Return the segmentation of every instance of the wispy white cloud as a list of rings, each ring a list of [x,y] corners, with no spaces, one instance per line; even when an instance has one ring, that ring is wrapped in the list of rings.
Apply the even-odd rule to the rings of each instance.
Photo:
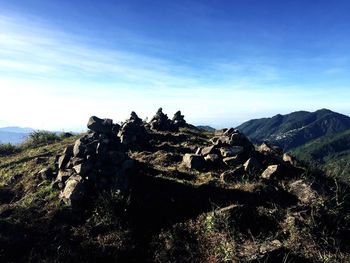
[[[61,30],[36,17],[30,17],[10,15],[0,15],[0,92],[4,99],[0,105],[0,118],[25,126],[55,129],[66,127],[78,130],[84,127],[86,119],[92,114],[124,120],[132,109],[140,112],[141,117],[152,116],[153,112],[160,106],[170,113],[180,109],[188,116],[188,120],[195,123],[206,123],[220,125],[243,121],[250,118],[276,111],[284,112],[292,110],[316,108],[334,104],[343,105],[350,94],[345,91],[341,99],[325,90],[320,94],[283,83],[284,73],[280,66],[266,59],[246,58],[234,61],[219,59],[198,67],[192,66],[190,60],[185,64],[160,56],[154,56],[117,47],[107,48],[102,45],[96,45],[99,41],[88,35],[76,35]],[[314,101],[310,107],[310,100]]]

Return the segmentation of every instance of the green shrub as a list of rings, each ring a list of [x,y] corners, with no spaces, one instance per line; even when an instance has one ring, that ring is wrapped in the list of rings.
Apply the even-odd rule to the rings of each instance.
[[[56,134],[58,133],[47,131],[35,131],[31,133],[22,145],[22,147],[27,148],[34,147],[51,144],[51,143],[61,141],[62,139],[62,137],[58,135]]]
[[[20,151],[19,147],[16,146],[12,144],[8,143],[6,144],[0,144],[0,156],[4,156],[16,153]]]

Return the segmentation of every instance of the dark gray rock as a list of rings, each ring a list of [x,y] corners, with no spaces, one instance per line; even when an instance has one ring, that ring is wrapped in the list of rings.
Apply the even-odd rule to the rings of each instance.
[[[89,161],[85,161],[79,164],[74,166],[73,168],[76,173],[82,176],[83,176],[89,173],[89,172],[93,167],[92,163],[89,162]]]
[[[254,157],[250,157],[244,164],[244,168],[247,173],[256,173],[262,170],[263,168],[262,164],[255,158]]]
[[[187,168],[199,170],[203,169],[205,166],[205,161],[203,157],[204,156],[193,154],[185,154],[183,157],[183,163]]]
[[[76,157],[82,157],[84,156],[86,147],[85,146],[82,141],[82,138],[81,138],[77,140],[74,145],[73,150],[73,155]]]
[[[219,155],[217,154],[207,154],[204,158],[205,162],[207,163],[209,167],[214,167],[220,165],[221,161],[221,159]]]
[[[216,146],[208,146],[210,147],[205,147],[201,149],[200,154],[204,156],[210,154],[217,154],[221,153],[214,147]]]
[[[240,164],[240,160],[239,156],[235,155],[237,156],[228,157],[224,158],[223,161],[227,166],[238,166],[236,165]]]
[[[70,159],[70,156],[68,155],[62,155],[58,160],[58,167],[61,171],[61,169],[65,169]]]
[[[169,119],[167,115],[163,113],[162,108],[159,108],[155,116],[151,119],[150,124],[151,129],[161,131],[173,131],[174,129],[174,127],[172,121],[170,120]]]
[[[68,145],[65,149],[63,153],[63,154],[71,157],[72,155],[73,157],[73,151],[74,145]]]
[[[232,183],[237,181],[241,179],[244,174],[244,168],[242,165],[232,169],[228,170],[224,172],[220,175],[220,179],[225,183]]]
[[[186,127],[187,125],[187,124],[184,118],[184,115],[181,114],[181,111],[177,111],[174,115],[172,119],[173,125],[177,128],[182,127]]]
[[[45,168],[39,171],[38,175],[39,175],[41,179],[45,180],[49,180],[53,179],[53,171],[50,167],[46,167],[48,168]]]
[[[244,150],[245,149],[241,146],[233,146],[229,147],[222,147],[219,149],[222,157],[230,157],[235,156],[242,153]]]
[[[83,182],[83,180],[81,176],[71,176],[66,182],[65,186],[63,191],[61,192],[60,197],[67,205],[74,205],[79,203],[84,199],[85,195],[85,188]]]
[[[112,133],[113,125],[113,121],[110,119],[101,119],[95,116],[91,116],[89,120],[87,126],[89,129],[95,132],[99,133],[108,134]]]

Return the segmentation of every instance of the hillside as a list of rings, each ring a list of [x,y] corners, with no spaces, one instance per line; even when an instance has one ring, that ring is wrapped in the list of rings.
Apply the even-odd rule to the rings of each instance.
[[[284,115],[279,114],[271,118],[254,119],[246,122],[237,127],[237,128],[255,142],[259,143],[266,141],[279,146],[286,151],[297,147],[323,136],[332,135],[350,129],[350,117],[325,109],[324,109],[313,112],[299,111]]]
[[[186,123],[183,115],[178,111],[171,120],[160,109],[149,123],[145,123],[133,112],[128,120],[120,126],[109,119],[89,118],[87,133],[67,138],[61,138],[59,142],[30,145],[11,155],[0,158],[0,262],[248,262],[252,263],[265,262],[350,262],[350,243],[348,238],[350,223],[350,191],[348,185],[340,181],[336,182],[322,174],[313,172],[279,150],[264,144],[257,148],[241,133],[233,128],[212,132],[202,130]]]
[[[321,137],[295,149],[291,152],[295,155],[300,159],[315,165],[319,166],[326,171],[329,175],[341,177],[350,179],[350,130],[347,131],[331,135]]]

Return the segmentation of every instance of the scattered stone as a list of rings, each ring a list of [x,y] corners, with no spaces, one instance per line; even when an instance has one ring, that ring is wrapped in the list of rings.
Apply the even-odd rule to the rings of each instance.
[[[294,166],[298,165],[297,164],[297,162],[296,158],[291,155],[287,153],[284,153],[282,158],[284,162],[286,162]]]
[[[63,153],[63,154],[71,157],[72,155],[73,157],[73,153],[74,145],[68,145],[65,149]]]
[[[87,162],[81,162],[83,163],[74,166],[73,168],[76,173],[82,176],[86,175],[92,168],[93,167],[91,163],[86,161]]]
[[[220,164],[221,163],[221,159],[219,155],[217,154],[207,154],[204,158],[204,159],[208,165],[214,167],[212,166],[216,166]]]
[[[243,164],[244,168],[247,173],[256,173],[260,171],[263,167],[259,161],[256,158],[252,157],[251,157]]]
[[[236,165],[240,164],[240,160],[239,156],[235,155],[237,156],[228,157],[224,158],[223,161],[227,166],[238,166]]]
[[[277,146],[273,146],[269,144],[266,142],[263,143],[259,146],[257,151],[264,154],[271,154],[280,155],[284,152]]]
[[[196,151],[195,155],[196,153],[196,155],[200,155],[203,148],[201,147],[199,147]]]
[[[267,167],[261,175],[262,178],[267,179],[275,179],[278,175],[279,177],[281,170],[280,172],[281,168],[280,165],[271,165]]]
[[[240,146],[232,146],[230,147],[222,147],[220,148],[220,152],[222,157],[230,157],[235,156],[243,152],[244,150],[244,148]]]
[[[205,165],[205,161],[203,157],[204,156],[193,154],[185,154],[183,157],[183,163],[187,168],[199,170],[203,169]]]
[[[231,183],[236,181],[240,179],[244,174],[244,168],[242,165],[233,169],[227,170],[220,175],[220,179],[225,183]]]
[[[200,154],[204,156],[210,154],[219,154],[219,151],[214,147],[216,146],[208,146],[210,147],[205,147],[201,149]]]
[[[45,169],[40,170],[38,174],[42,180],[51,180],[53,177],[53,170],[49,167],[47,168],[43,168]]]
[[[61,156],[58,161],[58,168],[61,169],[65,169],[70,159],[70,156],[69,155],[65,155],[65,154]]]

